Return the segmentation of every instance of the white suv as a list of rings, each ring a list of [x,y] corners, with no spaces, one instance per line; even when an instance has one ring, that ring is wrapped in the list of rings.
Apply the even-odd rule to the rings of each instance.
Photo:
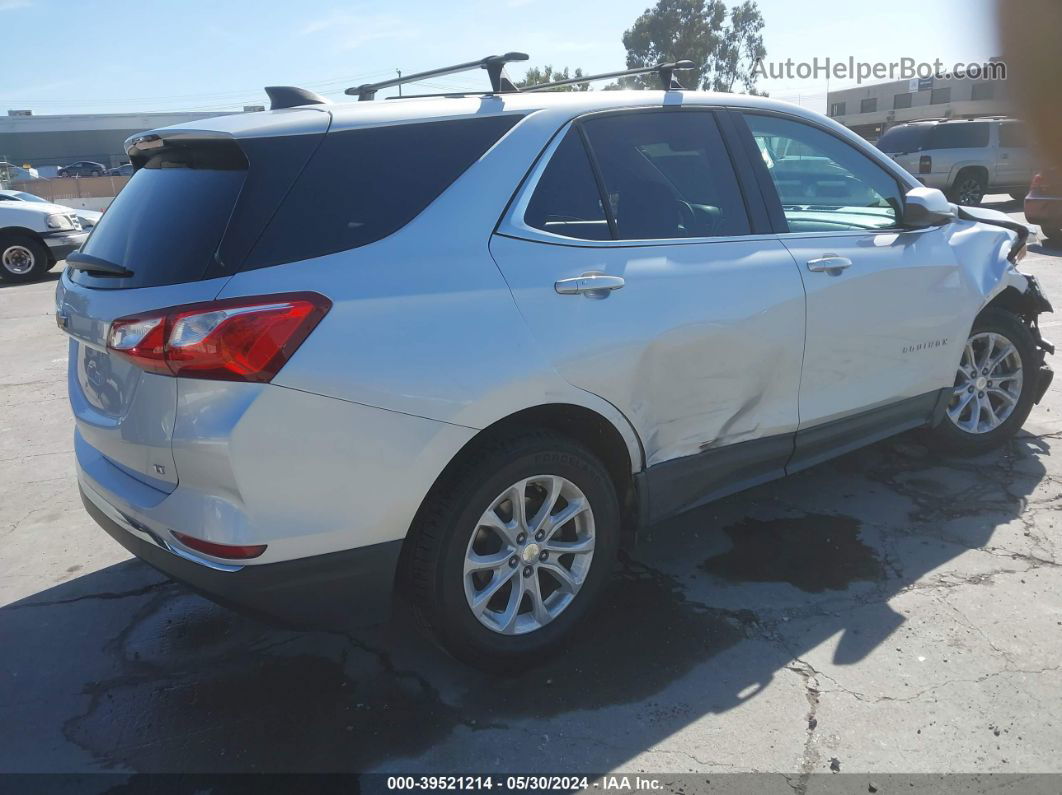
[[[1012,437],[1051,381],[1035,319],[1049,308],[1033,280],[1014,268],[1026,232],[958,218],[956,208],[843,127],[806,109],[763,98],[681,91],[517,92],[503,84],[496,92],[331,106],[296,92],[307,105],[198,121],[137,136],[127,146],[136,172],[60,279],[56,320],[70,336],[69,379],[79,480],[87,509],[116,540],[151,564],[219,600],[290,618],[365,621],[381,615],[395,589],[409,597],[445,648],[464,659],[487,665],[539,659],[586,617],[607,581],[618,550],[653,522],[906,430],[925,427],[940,449],[978,453]],[[988,222],[1010,225],[1004,216],[983,211]]]

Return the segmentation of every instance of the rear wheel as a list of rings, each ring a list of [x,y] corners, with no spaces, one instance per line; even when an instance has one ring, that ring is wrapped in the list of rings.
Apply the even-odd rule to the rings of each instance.
[[[1041,226],[1041,231],[1044,237],[1053,244],[1057,245],[1062,244],[1062,226],[1057,227],[1045,226]]]
[[[31,281],[41,277],[53,265],[46,248],[41,242],[25,236],[9,234],[0,234],[0,279],[11,282],[22,282]]]
[[[1032,406],[1039,372],[1039,358],[1031,332],[1017,316],[1001,309],[989,308],[978,317],[964,348],[952,393],[943,420],[931,433],[942,448],[950,452],[973,455],[993,449],[1014,436],[1027,418]]]
[[[984,198],[986,187],[985,177],[978,171],[967,170],[960,172],[948,193],[950,199],[957,204],[967,206],[978,206]]]
[[[1024,201],[1027,195],[1028,191],[1026,190],[1020,190],[1018,191],[1011,191],[1009,194],[1012,199],[1016,201]]]
[[[420,511],[411,539],[410,576],[416,610],[440,643],[453,655],[472,664],[490,668],[519,667],[538,662],[563,643],[594,605],[608,581],[618,547],[619,509],[615,490],[603,465],[591,452],[553,433],[530,431],[478,447],[459,471],[448,476],[435,488]]]

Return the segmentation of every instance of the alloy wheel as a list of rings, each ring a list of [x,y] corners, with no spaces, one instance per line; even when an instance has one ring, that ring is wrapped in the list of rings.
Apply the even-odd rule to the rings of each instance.
[[[992,332],[982,332],[973,335],[966,343],[958,371],[952,396],[947,409],[948,417],[959,429],[971,434],[983,434],[995,430],[1011,416],[1021,396],[1023,381],[1022,361],[1016,346],[1003,335]]]
[[[970,206],[979,204],[983,198],[984,194],[980,181],[972,177],[968,177],[958,184],[956,192],[958,204]]]
[[[0,256],[0,260],[5,270],[14,275],[24,275],[32,271],[35,264],[35,257],[32,251],[28,248],[24,246],[15,244],[6,248]]]
[[[594,554],[595,530],[593,511],[584,493],[571,481],[557,475],[536,475],[512,484],[494,499],[474,527],[466,549],[463,569],[464,591],[469,609],[481,624],[499,634],[518,635],[534,631],[553,621],[570,606],[586,580]]]

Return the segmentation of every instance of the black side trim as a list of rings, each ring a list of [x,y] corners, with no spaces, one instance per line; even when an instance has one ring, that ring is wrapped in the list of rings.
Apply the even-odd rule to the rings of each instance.
[[[386,542],[350,550],[271,564],[251,565],[234,572],[218,571],[177,556],[128,532],[105,514],[81,491],[82,500],[88,513],[107,533],[132,554],[164,573],[218,603],[290,626],[303,627],[353,628],[385,621],[389,615],[398,562],[402,541]]]
[[[794,452],[786,468],[788,475],[902,432],[932,423],[943,409],[949,389],[942,389],[797,432]]]
[[[788,433],[715,448],[693,455],[661,463],[649,468],[646,473],[648,500],[648,521],[653,523],[728,495],[780,477],[785,476],[785,464],[794,451],[794,433]]]

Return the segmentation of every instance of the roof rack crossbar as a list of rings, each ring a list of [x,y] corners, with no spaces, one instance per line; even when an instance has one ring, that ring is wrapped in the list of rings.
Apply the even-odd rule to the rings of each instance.
[[[525,87],[520,91],[527,92],[548,90],[557,87],[620,77],[631,76],[656,72],[660,76],[661,87],[665,90],[682,89],[683,87],[674,76],[674,72],[696,69],[696,65],[691,60],[679,60],[679,61],[592,75],[588,75]]]
[[[441,76],[479,69],[484,69],[488,72],[492,93],[511,93],[519,90],[505,72],[505,65],[511,62],[528,60],[529,56],[525,53],[509,52],[502,55],[493,55],[477,60],[402,76],[375,83],[364,84],[346,89],[345,94],[357,96],[359,101],[372,100],[379,90]]]

